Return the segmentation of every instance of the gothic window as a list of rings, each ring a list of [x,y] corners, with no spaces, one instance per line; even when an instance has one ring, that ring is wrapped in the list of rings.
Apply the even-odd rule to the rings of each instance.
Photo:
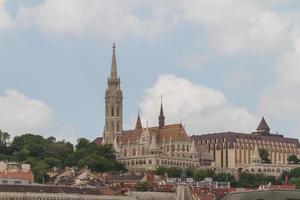
[[[111,131],[114,132],[114,122],[112,120],[111,125]]]
[[[127,154],[127,149],[125,147],[124,151],[124,155],[126,158]]]
[[[142,155],[146,154],[145,153],[145,149],[143,145],[142,150]]]
[[[134,146],[132,150],[132,155],[135,156],[136,154],[136,150]]]
[[[117,117],[119,117],[120,113],[119,112],[119,108],[117,108]]]
[[[119,132],[119,123],[117,123],[117,132]]]
[[[105,110],[106,116],[108,116],[108,107],[106,105]]]
[[[113,118],[114,114],[114,107],[112,105],[111,110],[111,115]]]

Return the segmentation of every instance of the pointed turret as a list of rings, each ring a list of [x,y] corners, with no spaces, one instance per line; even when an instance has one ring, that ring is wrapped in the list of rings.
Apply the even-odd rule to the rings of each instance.
[[[117,79],[118,77],[117,71],[116,56],[115,50],[116,48],[115,43],[113,43],[113,48],[112,46],[113,51],[112,55],[111,70],[110,79]]]
[[[163,108],[162,99],[161,101],[161,105],[159,119],[159,129],[161,129],[165,124],[165,117],[163,112]]]
[[[190,151],[191,154],[197,154],[198,153],[196,148],[195,141],[193,138]]]
[[[113,145],[114,149],[116,152],[117,153],[121,152],[120,151],[120,149],[117,141],[117,137],[115,137],[114,140]]]
[[[262,117],[262,118],[257,129],[257,132],[261,132],[268,133],[270,132],[270,129],[267,123],[266,122],[264,117]]]
[[[150,143],[149,150],[153,151],[158,150],[159,150],[161,149],[157,146],[156,135],[154,134],[152,134],[151,145]]]
[[[142,130],[142,125],[140,117],[140,112],[138,112],[137,121],[136,120],[135,130]]]

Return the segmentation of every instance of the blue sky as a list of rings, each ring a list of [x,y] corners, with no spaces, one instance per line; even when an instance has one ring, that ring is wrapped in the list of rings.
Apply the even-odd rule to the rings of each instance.
[[[156,126],[161,94],[163,98],[167,123],[175,123],[182,121],[190,134],[197,134],[224,131],[234,131],[249,132],[254,131],[261,117],[265,116],[273,132],[279,132],[285,135],[298,138],[300,129],[300,94],[298,90],[300,85],[300,17],[299,13],[300,3],[295,0],[281,1],[253,0],[249,1],[225,0],[221,2],[217,0],[206,1],[198,0],[174,1],[118,0],[114,1],[90,0],[11,0],[0,0],[0,113],[0,129],[10,132],[13,136],[28,132],[32,132],[48,136],[52,135],[74,141],[79,137],[86,137],[92,139],[102,134],[103,126],[103,100],[107,77],[110,69],[112,42],[116,42],[118,70],[121,77],[124,100],[124,129],[132,128],[140,105],[143,123],[147,122]]]

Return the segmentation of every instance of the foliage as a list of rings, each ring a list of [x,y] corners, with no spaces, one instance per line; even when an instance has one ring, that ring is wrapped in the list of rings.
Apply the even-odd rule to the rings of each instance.
[[[296,155],[289,155],[287,159],[287,160],[289,163],[298,164],[300,161]]]
[[[126,171],[126,168],[120,163],[116,161],[115,153],[113,149],[112,145],[97,145],[84,138],[77,139],[78,142],[75,147],[69,142],[63,140],[58,142],[55,137],[44,138],[43,136],[31,134],[25,134],[14,138],[10,146],[6,145],[9,137],[0,130],[0,160],[6,160],[26,163],[30,164],[35,177],[35,181],[40,183],[45,182],[49,179],[47,172],[54,168],[64,169],[66,167],[76,167],[81,168],[88,167],[93,171],[99,172],[114,171]]]
[[[10,135],[6,132],[2,132],[4,131],[0,130],[0,146],[7,146],[7,144],[10,138]]]
[[[196,170],[193,175],[193,179],[196,181],[201,181],[208,177],[213,178],[215,176],[215,172],[213,170],[209,169],[204,170],[202,169],[198,169],[200,170]]]
[[[135,190],[138,191],[145,191],[143,192],[148,191],[150,191],[148,190],[152,187],[151,186],[149,182],[138,182],[134,187]]]
[[[299,188],[300,190],[300,167],[296,167],[298,168],[291,169],[288,173],[288,171],[283,171],[282,175],[281,176],[281,181],[283,182],[285,181],[285,177],[288,176],[289,180],[290,185],[291,184],[294,184],[298,190]]]
[[[259,154],[262,160],[262,162],[267,163],[271,163],[271,160],[269,158],[269,154],[267,150],[263,148],[260,148],[259,150]]]
[[[271,176],[266,176],[263,174],[262,173],[252,174],[248,172],[241,172],[239,176],[238,186],[240,187],[251,188],[256,188],[260,185],[265,185],[271,182],[272,184],[276,183],[276,181],[275,177]]]
[[[297,168],[291,169],[289,173],[288,172],[288,176],[289,178],[296,177],[300,177],[300,169],[298,166]]]
[[[297,189],[300,189],[300,177],[292,177],[289,181],[289,183],[295,185]]]
[[[168,168],[164,166],[159,166],[156,170],[156,174],[159,175],[163,175],[167,174],[169,178],[170,177],[175,177],[179,178],[181,174],[182,170],[177,168]]]

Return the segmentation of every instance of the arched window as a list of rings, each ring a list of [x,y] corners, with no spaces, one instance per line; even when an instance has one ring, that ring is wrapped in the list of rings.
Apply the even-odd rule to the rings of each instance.
[[[120,113],[119,112],[119,108],[117,108],[117,117],[119,117]]]
[[[111,131],[114,132],[114,122],[112,120],[111,125]]]
[[[106,116],[108,116],[108,106],[106,106],[105,109]]]
[[[145,149],[143,145],[142,150],[142,155],[145,155]]]
[[[136,150],[134,146],[132,150],[132,155],[135,156],[136,154]]]
[[[119,123],[117,123],[117,132],[119,132]]]
[[[124,155],[126,158],[127,154],[127,149],[125,147],[124,152],[123,156]]]
[[[114,114],[114,107],[112,105],[111,110],[111,115],[113,118]]]

